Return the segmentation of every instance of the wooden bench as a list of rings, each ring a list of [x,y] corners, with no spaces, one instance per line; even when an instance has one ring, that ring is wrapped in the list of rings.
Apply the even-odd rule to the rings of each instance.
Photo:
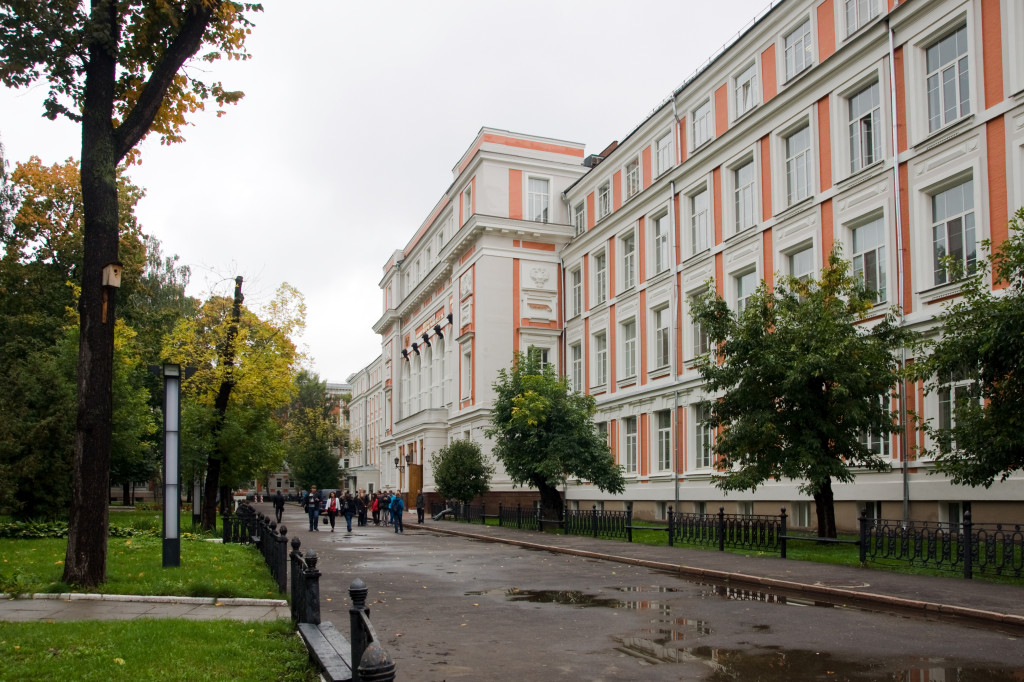
[[[312,658],[314,658],[322,672],[323,678],[329,682],[351,681],[352,677],[351,646],[345,637],[328,621],[318,625],[310,623],[298,623],[299,632],[306,644]]]

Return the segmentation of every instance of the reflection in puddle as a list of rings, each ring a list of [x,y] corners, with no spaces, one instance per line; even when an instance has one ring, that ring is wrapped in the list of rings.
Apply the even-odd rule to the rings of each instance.
[[[522,601],[536,603],[553,603],[581,607],[598,607],[621,608],[624,603],[616,599],[605,598],[575,590],[520,590],[516,588],[508,588],[505,592],[506,598],[511,601]]]

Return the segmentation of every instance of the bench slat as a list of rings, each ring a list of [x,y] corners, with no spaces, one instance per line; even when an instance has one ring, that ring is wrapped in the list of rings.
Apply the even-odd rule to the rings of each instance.
[[[351,668],[348,662],[349,654],[341,654],[347,649],[351,650],[344,639],[330,623],[318,625],[307,623],[299,623],[298,629],[307,646],[323,672],[324,677],[331,682],[346,682],[352,679]],[[343,646],[340,652],[331,639],[337,641],[339,637]],[[330,625],[329,631],[333,630],[329,637],[323,632],[323,625]]]

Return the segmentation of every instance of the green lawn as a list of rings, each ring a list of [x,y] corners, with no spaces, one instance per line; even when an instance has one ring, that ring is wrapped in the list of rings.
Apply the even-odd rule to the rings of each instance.
[[[107,582],[95,590],[99,593],[223,597],[284,598],[278,591],[260,554],[251,546],[213,543],[198,539],[181,539],[181,566],[172,568],[162,568],[162,539],[154,536],[136,536],[129,538],[110,538],[108,542]],[[77,591],[61,581],[67,539],[48,538],[44,539],[0,539],[0,592],[47,592],[52,593]]]
[[[291,622],[254,623],[226,621],[134,620],[130,621],[93,621],[58,623],[0,623],[0,680],[40,679],[76,681],[139,680],[278,680],[292,682],[312,682],[319,677],[308,661],[308,655]]]

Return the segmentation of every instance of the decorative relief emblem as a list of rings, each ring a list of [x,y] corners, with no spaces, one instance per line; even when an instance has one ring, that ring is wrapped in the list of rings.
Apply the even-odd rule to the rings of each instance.
[[[546,268],[540,267],[535,267],[531,269],[529,274],[532,281],[537,288],[544,288],[544,286],[550,277],[550,275]]]
[[[463,299],[473,294],[473,273],[471,269],[461,277],[460,296]]]

